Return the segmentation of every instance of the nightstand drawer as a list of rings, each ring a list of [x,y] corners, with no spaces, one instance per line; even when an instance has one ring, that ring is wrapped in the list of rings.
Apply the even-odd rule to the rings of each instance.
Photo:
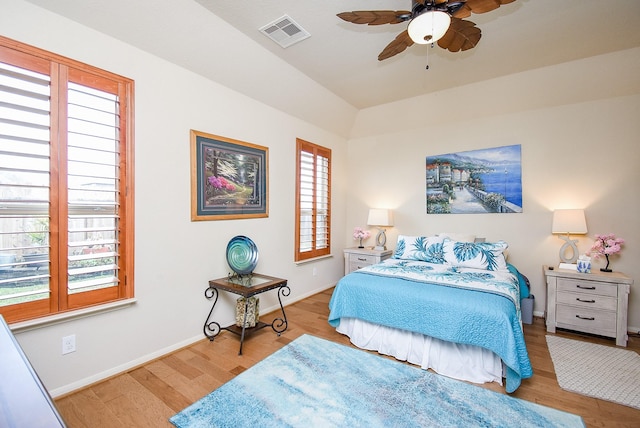
[[[584,293],[562,292],[557,293],[557,304],[572,305],[578,307],[589,309],[607,310],[616,312],[617,306],[617,299],[614,297]]]
[[[350,254],[349,256],[349,260],[351,264],[356,264],[361,266],[362,267],[376,263],[377,258],[375,255],[357,254]]]
[[[557,326],[570,329],[607,336],[616,335],[616,312],[583,309],[562,305],[558,305],[556,315]]]
[[[574,292],[594,294],[605,296],[617,297],[617,286],[601,282],[575,279],[561,278],[557,278],[557,292]]]
[[[349,271],[352,272],[356,270],[360,269],[367,266],[369,266],[372,264],[368,264],[363,262],[352,262],[349,267]]]
[[[349,248],[344,250],[345,275],[349,274],[349,273],[367,266],[379,263],[389,258],[393,254],[392,250],[376,250],[372,248]]]

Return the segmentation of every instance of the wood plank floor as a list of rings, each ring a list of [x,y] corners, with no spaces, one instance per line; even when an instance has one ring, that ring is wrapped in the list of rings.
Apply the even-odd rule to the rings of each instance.
[[[263,329],[245,341],[242,356],[238,355],[239,342],[237,336],[225,332],[211,342],[205,339],[195,344],[110,379],[57,399],[56,405],[70,428],[83,427],[173,427],[167,419],[301,335],[306,333],[350,346],[348,338],[336,332],[327,322],[329,301],[333,288],[286,307],[289,329],[278,338],[270,328]],[[560,389],[557,383],[552,362],[546,345],[544,320],[536,318],[533,325],[525,325],[525,337],[534,372],[533,378],[524,380],[521,386],[512,396],[562,410],[581,415],[588,427],[640,427],[640,411],[624,406],[571,393]],[[613,346],[615,341],[559,332],[558,335]],[[640,337],[631,337],[628,348],[640,352]],[[496,383],[482,386],[503,394],[505,389]],[[262,319],[271,319],[270,315],[262,315]]]

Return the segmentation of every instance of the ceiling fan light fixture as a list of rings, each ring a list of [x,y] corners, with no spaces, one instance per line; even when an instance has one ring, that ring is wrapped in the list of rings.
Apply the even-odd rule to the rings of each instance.
[[[448,13],[441,11],[428,10],[412,19],[408,26],[408,34],[415,44],[428,44],[437,42],[447,31],[451,22],[451,18]]]

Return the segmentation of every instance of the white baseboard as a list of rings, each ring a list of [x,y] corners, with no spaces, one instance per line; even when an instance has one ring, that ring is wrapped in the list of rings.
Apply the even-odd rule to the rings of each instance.
[[[105,371],[93,375],[55,389],[49,390],[49,393],[54,399],[81,389],[93,384],[103,381],[111,377],[121,374],[178,350],[193,344],[203,339],[203,334],[195,336],[161,349]],[[288,299],[283,303],[284,307],[336,286],[334,283],[323,288],[311,291],[305,294],[298,296],[294,299]],[[261,313],[269,313],[280,309],[280,305],[274,305],[267,308],[261,309]]]
[[[152,353],[145,355],[121,365],[112,368],[58,388],[47,391],[54,399],[60,396],[79,390],[88,386],[105,380],[111,377],[121,374],[168,354],[197,342],[203,339],[203,334],[199,335],[158,350]]]

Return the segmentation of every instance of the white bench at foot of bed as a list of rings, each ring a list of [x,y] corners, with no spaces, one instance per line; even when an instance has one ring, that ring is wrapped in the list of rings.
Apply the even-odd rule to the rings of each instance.
[[[425,369],[431,369],[439,374],[456,379],[476,383],[497,382],[502,386],[503,366],[501,358],[491,351],[477,346],[452,343],[418,333],[382,326],[358,319],[352,318],[341,318],[339,326],[335,329],[340,333],[346,335],[354,345],[362,349],[376,351],[419,366]]]

